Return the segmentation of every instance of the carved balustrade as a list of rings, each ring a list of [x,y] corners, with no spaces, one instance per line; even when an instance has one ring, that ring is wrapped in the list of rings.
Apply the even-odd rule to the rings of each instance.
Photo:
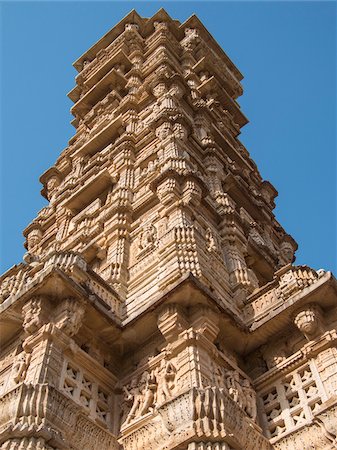
[[[283,268],[277,272],[274,280],[258,291],[254,293],[247,299],[248,305],[245,306],[244,312],[245,318],[248,324],[254,323],[257,324],[272,311],[283,304],[286,301],[319,280],[319,274],[314,270],[306,266],[290,266],[290,265]]]
[[[269,442],[261,433],[260,428],[253,423],[225,390],[214,387],[208,387],[204,389],[192,388],[169,400],[157,408],[154,414],[149,414],[139,419],[127,428],[122,429],[121,441],[126,450],[140,450],[145,448],[149,450],[162,450],[172,448],[172,441],[176,445],[183,442],[196,434],[208,438],[225,439],[242,448],[248,448],[252,450],[266,450],[271,448]]]
[[[1,411],[0,426],[1,433],[0,444],[10,438],[30,436],[33,434],[47,436],[58,444],[57,448],[67,449],[71,443],[74,449],[87,448],[99,448],[103,450],[117,450],[119,447],[115,437],[111,433],[96,425],[94,421],[82,415],[78,406],[55,388],[47,384],[27,384],[23,383],[0,398]]]
[[[1,277],[0,296],[0,304],[4,302],[7,298],[15,295],[24,285],[27,280],[29,268],[23,264],[19,266],[11,269],[7,272]]]
[[[105,282],[101,277],[90,269],[84,259],[79,255],[73,252],[54,252],[46,260],[38,265],[37,268],[23,265],[12,272],[10,271],[8,276],[3,278],[0,290],[0,295],[3,303],[8,297],[20,296],[20,293],[26,292],[29,288],[31,283],[37,278],[41,278],[52,268],[56,268],[73,277],[75,281],[80,280],[87,288],[90,293],[96,295],[108,305],[116,316],[120,318],[121,310],[121,304],[119,298],[109,286]]]

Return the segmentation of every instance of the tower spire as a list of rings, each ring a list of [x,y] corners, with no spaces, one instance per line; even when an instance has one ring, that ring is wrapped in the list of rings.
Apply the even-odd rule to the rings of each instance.
[[[241,73],[194,14],[182,24],[161,9],[151,18],[141,18],[134,9],[73,64],[78,72],[75,86],[69,93],[75,133],[55,163],[40,178],[48,204],[25,230],[26,244],[25,264],[16,266],[2,276],[0,313],[7,324],[3,331],[5,379],[2,394],[6,405],[15,405],[19,417],[4,419],[4,448],[12,449],[18,440],[30,448],[58,449],[65,448],[146,450],[183,449],[193,450],[250,449],[288,448],[289,435],[298,449],[303,427],[312,424],[312,442],[322,438],[316,424],[332,418],[334,405],[330,397],[337,378],[334,322],[326,315],[334,307],[336,283],[331,274],[293,265],[297,244],[276,220],[273,212],[277,191],[268,181],[264,181],[240,138],[241,129],[248,121],[236,101],[242,93]]]

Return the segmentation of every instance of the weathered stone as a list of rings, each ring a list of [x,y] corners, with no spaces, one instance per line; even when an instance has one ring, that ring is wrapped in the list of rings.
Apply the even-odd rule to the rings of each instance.
[[[76,132],[54,165],[41,176],[42,192],[49,202],[25,231],[27,252],[25,262],[13,267],[0,278],[0,449],[81,450],[204,450],[331,449],[337,446],[337,334],[336,281],[330,272],[292,265],[297,245],[272,215],[277,192],[269,182],[263,180],[238,136],[247,121],[235,100],[242,94],[242,75],[194,15],[181,25],[161,9],[151,19],[141,18],[134,10],[73,64],[79,72],[74,89],[69,93]]]

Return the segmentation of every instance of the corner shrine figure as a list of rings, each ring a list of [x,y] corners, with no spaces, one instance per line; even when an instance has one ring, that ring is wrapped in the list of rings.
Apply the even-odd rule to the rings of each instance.
[[[53,166],[40,177],[48,204],[24,231],[27,251],[23,262],[9,269],[1,278],[0,296],[1,344],[0,397],[0,449],[61,450],[325,450],[337,448],[337,282],[330,272],[294,265],[297,244],[274,217],[276,190],[269,182],[263,180],[238,135],[247,121],[236,100],[242,93],[242,75],[195,15],[180,24],[161,9],[151,18],[142,18],[133,10],[76,61],[76,87],[68,94],[73,103],[75,133]]]

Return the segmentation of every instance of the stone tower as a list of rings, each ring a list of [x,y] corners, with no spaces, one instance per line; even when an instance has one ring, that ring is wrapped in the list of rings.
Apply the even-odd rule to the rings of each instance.
[[[134,10],[75,62],[78,73],[75,88],[68,94],[73,103],[75,135],[54,165],[41,176],[42,192],[49,202],[25,230],[27,252],[23,262],[11,268],[1,278],[0,449],[61,450],[209,450],[336,449],[337,417],[336,281],[330,273],[292,264],[297,245],[276,220],[273,213],[276,189],[262,178],[238,136],[247,121],[236,100],[242,93],[241,74],[195,15],[182,24],[160,9],[151,19],[141,18]]]

